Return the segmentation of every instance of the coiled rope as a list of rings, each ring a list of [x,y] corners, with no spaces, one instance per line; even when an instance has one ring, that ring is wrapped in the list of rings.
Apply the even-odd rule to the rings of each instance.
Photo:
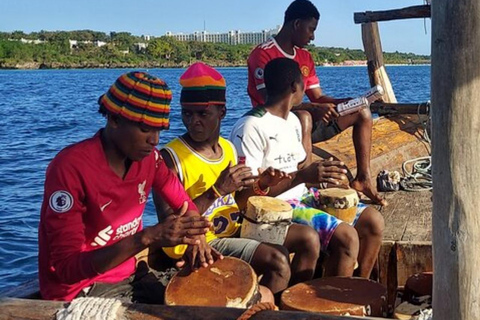
[[[121,300],[110,298],[86,297],[86,298],[81,297],[73,300],[67,308],[62,309],[57,312],[56,317],[57,320],[81,320],[85,319],[92,320],[107,320],[122,319],[123,310],[120,310],[122,305]]]
[[[422,191],[427,191],[432,190],[433,186],[431,168],[431,156],[417,158],[405,161],[402,166],[404,177],[400,182],[401,185],[404,190],[409,191],[415,192]],[[413,163],[411,171],[407,170],[407,164]]]
[[[404,177],[401,181],[400,184],[403,189],[407,191],[417,192],[422,191],[429,191],[433,189],[432,172],[432,165],[431,156],[426,156],[405,161],[402,165],[402,168]],[[422,123],[423,129],[422,137],[429,146],[431,146],[431,140],[428,133],[430,126],[430,103],[428,100],[427,105],[427,111],[428,117],[426,121],[421,121],[420,110],[421,105],[418,106],[417,113],[419,119]],[[411,170],[407,170],[407,165],[412,164]]]
[[[274,304],[269,302],[265,302],[261,303],[258,303],[254,305],[243,313],[240,317],[237,318],[237,320],[247,320],[251,318],[254,315],[260,312],[268,310],[276,310],[276,308]]]

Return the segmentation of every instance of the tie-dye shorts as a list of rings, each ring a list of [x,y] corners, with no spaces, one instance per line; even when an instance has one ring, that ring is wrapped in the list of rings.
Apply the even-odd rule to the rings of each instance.
[[[315,229],[319,234],[321,245],[321,250],[326,252],[330,240],[338,225],[344,221],[341,220],[317,208],[319,205],[318,198],[319,200],[319,191],[315,188],[311,188],[299,199],[286,200],[293,207],[293,222],[304,225],[308,225]],[[361,214],[367,207],[366,205],[360,202],[357,207],[356,217],[351,225],[355,226]]]

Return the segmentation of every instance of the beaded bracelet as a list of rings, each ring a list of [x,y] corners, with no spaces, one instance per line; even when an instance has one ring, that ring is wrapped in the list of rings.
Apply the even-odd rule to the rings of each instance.
[[[211,188],[212,189],[214,193],[217,198],[223,197],[222,195],[215,186],[216,185],[212,185]]]
[[[253,190],[256,195],[265,196],[270,192],[270,187],[265,188],[267,189],[262,190],[259,185],[259,181],[258,180],[254,182],[253,186]]]

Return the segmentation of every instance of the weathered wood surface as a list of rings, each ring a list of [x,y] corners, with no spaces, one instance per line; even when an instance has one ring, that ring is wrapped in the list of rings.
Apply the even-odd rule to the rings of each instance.
[[[480,320],[480,269],[479,245],[480,241],[480,167],[479,163],[480,147],[479,131],[480,125],[480,37],[480,0],[445,0],[432,2],[432,75],[433,165],[433,178],[435,182],[433,193],[433,211],[434,277],[433,306],[436,320]]]
[[[378,102],[374,102],[370,107],[372,113],[376,113],[381,116],[392,115],[411,114],[415,115],[420,114],[424,115],[429,114],[430,106],[429,108],[429,103],[424,102],[416,103],[402,104],[404,103],[392,103]]]
[[[373,22],[382,21],[397,20],[401,19],[422,18],[427,18],[431,16],[431,10],[430,5],[421,5],[417,6],[413,6],[400,9],[380,11],[374,11],[358,12],[354,13],[354,21],[356,24]]]
[[[432,194],[430,191],[420,192],[414,192],[398,191],[400,192],[384,193],[385,197],[389,203],[389,206],[380,209],[385,221],[384,239],[378,260],[380,273],[379,282],[383,284],[387,287],[387,298],[390,310],[393,311],[396,295],[396,291],[398,287],[403,287],[409,276],[416,273],[433,270],[432,247],[431,241],[432,237]]]
[[[39,285],[38,278],[36,278],[31,280],[14,287],[4,289],[0,291],[0,298],[4,298],[8,297],[13,298],[40,299],[39,289]]]
[[[369,78],[371,87],[377,85],[381,85],[384,90],[384,94],[382,98],[383,101],[389,103],[396,103],[397,101],[390,81],[384,66],[383,54],[379,31],[377,23],[373,22],[373,23],[362,24],[362,39],[367,60],[367,65]]]
[[[127,309],[124,314],[124,319],[129,320],[170,320],[177,319],[200,320],[233,320],[238,318],[245,310],[241,309],[227,308],[201,307],[175,307],[160,305],[132,304],[123,304]],[[55,315],[57,311],[65,307],[67,304],[63,302],[48,301],[40,300],[10,299],[0,299],[0,320],[9,319],[40,320],[55,319]],[[358,319],[358,318],[324,315],[317,313],[313,313],[282,311],[264,311],[253,316],[251,320],[283,319],[300,320],[339,320]],[[379,318],[361,318],[367,320],[381,319]]]
[[[401,172],[403,162],[410,159],[430,155],[430,146],[422,138],[422,127],[421,123],[426,118],[410,115],[404,115],[388,118],[380,118],[373,124],[372,141],[371,164],[372,178],[376,177],[380,170],[397,170]],[[409,192],[401,191],[397,192],[382,193],[390,205],[380,209],[385,219],[384,241],[432,241],[432,195],[431,191],[421,192]],[[330,140],[315,144],[313,150],[316,156],[323,158],[332,156],[343,161],[352,173],[355,173],[356,163],[352,137],[352,129],[348,129]]]
[[[380,209],[385,220],[384,241],[423,242],[432,240],[432,194],[430,191],[418,192],[412,192],[401,191],[395,192],[382,193],[389,203],[387,207]]]
[[[431,250],[432,230],[432,195],[431,191],[421,192],[411,192],[401,191],[382,194],[389,203],[389,207],[379,208],[385,220],[384,240],[379,254],[377,271],[379,282],[387,287],[389,310],[393,311],[397,287],[404,285],[407,277],[413,273],[432,270],[432,254]],[[414,115],[401,115],[388,118],[380,118],[374,123],[372,141],[372,177],[376,177],[379,171],[384,169],[401,171],[401,166],[405,160],[429,155],[430,147],[422,138],[422,122],[427,118]],[[315,155],[324,157],[333,155],[345,162],[354,175],[356,166],[354,149],[350,129],[327,141],[315,144],[314,149]]]
[[[387,290],[387,310],[388,314],[392,314],[394,310],[397,285],[396,258],[395,241],[383,241],[378,257],[377,263],[378,277],[378,282],[386,286]]]
[[[416,115],[399,115],[388,118],[384,117],[374,121],[372,136],[371,163],[371,171],[372,177],[376,177],[379,172],[384,169],[395,170],[401,170],[402,163],[406,160],[429,155],[430,151],[430,147],[422,138],[423,130],[421,122],[426,119],[424,116],[420,117]],[[356,171],[356,164],[355,155],[352,137],[352,128],[349,128],[340,134],[327,141],[321,142],[313,145],[314,159],[333,157],[342,160],[354,175]]]
[[[405,286],[406,282],[411,275],[427,271],[433,271],[432,244],[430,241],[421,242],[413,241],[400,241],[396,243],[397,276],[398,286]]]

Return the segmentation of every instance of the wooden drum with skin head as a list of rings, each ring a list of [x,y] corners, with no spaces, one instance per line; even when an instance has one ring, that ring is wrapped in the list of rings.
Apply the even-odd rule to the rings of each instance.
[[[241,232],[241,237],[252,239],[262,242],[266,242],[276,244],[283,245],[285,239],[292,220],[293,210],[290,204],[280,199],[264,196],[253,196],[248,198],[246,211],[244,215],[244,219],[242,223]]]
[[[330,214],[341,220],[350,224],[353,223],[356,216],[357,206],[359,202],[359,198],[357,192],[353,189],[331,188],[327,188],[329,189],[319,190],[320,196],[319,201],[321,205],[321,209]]]
[[[386,312],[386,297],[387,291],[385,287],[378,283],[364,278],[346,277],[328,277],[313,280],[295,285],[287,289],[282,293],[281,300],[281,309],[285,310],[318,312],[333,315],[371,316],[382,317]]]
[[[226,257],[205,268],[201,268],[193,272],[187,268],[183,269],[176,274],[167,285],[165,296],[165,304],[172,306],[176,305],[207,306],[246,308],[256,303],[260,300],[260,295],[258,289],[257,275],[249,264],[239,259],[231,257]]]

